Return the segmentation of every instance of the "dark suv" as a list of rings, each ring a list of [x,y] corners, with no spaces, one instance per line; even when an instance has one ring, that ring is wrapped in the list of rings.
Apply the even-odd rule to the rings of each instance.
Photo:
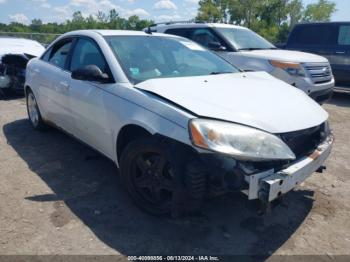
[[[350,90],[350,22],[326,22],[324,23],[305,23],[296,25],[290,34],[288,41],[285,46],[286,49],[303,51],[318,54],[327,58],[331,65],[335,79],[337,89]]]

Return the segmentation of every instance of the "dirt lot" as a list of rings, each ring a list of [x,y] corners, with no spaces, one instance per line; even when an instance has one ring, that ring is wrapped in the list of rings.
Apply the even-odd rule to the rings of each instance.
[[[26,118],[24,98],[15,98],[0,102],[0,254],[112,254],[137,255],[162,254],[166,255],[195,254],[245,254],[254,255],[259,254],[268,257],[273,254],[324,254],[328,257],[339,254],[350,254],[350,94],[337,94],[330,103],[324,106],[329,113],[336,140],[333,152],[327,163],[327,171],[323,174],[315,174],[297,190],[288,194],[283,204],[274,209],[271,214],[261,217],[256,214],[255,205],[240,194],[228,196],[210,202],[206,205],[203,216],[177,219],[160,219],[144,214],[135,207],[122,187],[115,167],[110,161],[58,131],[54,130],[42,133],[33,130]]]

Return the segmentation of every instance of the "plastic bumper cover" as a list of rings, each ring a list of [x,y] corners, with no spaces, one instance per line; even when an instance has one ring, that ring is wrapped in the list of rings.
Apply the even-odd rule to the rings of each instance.
[[[333,92],[333,88],[328,88],[330,89],[320,90],[322,91],[317,91],[310,93],[310,97],[314,99],[316,101],[320,103],[323,103],[327,101],[332,98]]]
[[[321,167],[328,157],[330,155],[334,139],[332,134],[309,156],[296,160],[292,165],[285,169],[275,173],[273,169],[268,171],[248,176],[246,176],[246,181],[249,185],[249,189],[242,192],[248,195],[248,199],[259,199],[265,202],[270,202],[278,198],[282,195],[290,191],[305,180]]]

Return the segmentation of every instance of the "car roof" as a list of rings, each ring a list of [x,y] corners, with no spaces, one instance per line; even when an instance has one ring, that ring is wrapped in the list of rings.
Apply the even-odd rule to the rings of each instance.
[[[78,36],[86,36],[90,37],[103,36],[103,37],[108,36],[156,36],[169,38],[184,39],[186,39],[180,36],[179,36],[160,33],[153,32],[151,33],[147,33],[143,31],[122,30],[80,30],[76,31],[73,31],[66,33],[55,40],[58,41],[63,38],[73,36],[71,37]]]
[[[76,30],[78,31],[74,31],[68,32],[62,35],[53,41],[47,48],[48,49],[55,44],[63,39],[73,37],[77,37],[83,36],[92,38],[96,40],[101,37],[112,36],[148,36],[148,37],[152,36],[156,36],[169,38],[173,38],[184,41],[188,41],[188,39],[178,36],[160,33],[147,33],[143,31],[121,30]]]
[[[247,29],[246,27],[238,26],[238,25],[219,23],[192,23],[174,22],[170,22],[168,23],[156,24],[151,26],[151,28],[155,28],[160,29],[165,28],[163,29],[176,28],[201,28],[205,27],[214,28],[232,28]]]
[[[350,21],[336,21],[334,22],[302,22],[297,24],[296,26],[311,25],[320,25],[335,24],[350,24]]]
[[[150,35],[142,31],[123,30],[79,30],[77,31],[72,31],[65,34],[65,36],[72,35],[78,35],[87,36],[92,34],[93,33],[98,34],[102,36],[113,36],[124,35],[122,36],[129,35],[137,35],[141,36]]]

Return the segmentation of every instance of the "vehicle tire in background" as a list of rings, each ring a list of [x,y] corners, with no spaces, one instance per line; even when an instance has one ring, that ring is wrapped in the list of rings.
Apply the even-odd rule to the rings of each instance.
[[[46,125],[43,120],[35,97],[33,93],[29,88],[26,94],[26,99],[27,111],[30,123],[31,123],[35,130],[44,130],[46,129]]]

